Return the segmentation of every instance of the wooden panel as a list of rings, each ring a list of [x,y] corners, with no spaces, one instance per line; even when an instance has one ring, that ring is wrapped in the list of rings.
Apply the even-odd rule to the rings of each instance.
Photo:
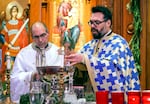
[[[113,26],[112,27],[114,32],[118,34],[122,35],[122,12],[123,14],[122,9],[122,4],[121,0],[115,0],[113,4],[113,9],[112,13],[113,17]],[[116,1],[116,2],[115,3],[115,1]]]
[[[44,21],[45,25],[47,22],[47,18],[46,18],[48,13],[47,12],[47,2],[42,2],[41,15],[41,19],[43,23]]]
[[[146,58],[148,55],[148,54],[146,55],[146,49],[147,51],[146,44],[146,40],[147,36],[146,33],[147,27],[146,29],[147,20],[150,20],[148,19],[147,18],[147,11],[148,13],[147,9],[148,10],[147,6],[147,2],[146,1],[148,0],[143,0],[143,2],[142,0],[140,4],[141,8],[140,7],[141,11],[141,15],[142,23],[142,27],[143,27],[140,39],[141,41],[140,46],[140,50],[141,54],[140,55],[140,59],[142,70],[140,78],[141,82],[141,88],[143,89],[147,89],[146,86],[146,80],[147,78],[148,82],[147,84],[150,85],[150,78],[146,77],[150,75],[150,71],[148,69],[146,72]],[[148,86],[149,87],[150,89],[150,86]],[[150,18],[150,15],[149,16]],[[149,22],[150,24],[150,21]]]
[[[41,21],[41,0],[31,0],[30,3],[30,24],[32,24],[36,21]]]
[[[147,89],[150,89],[150,63],[149,65],[150,59],[150,42],[149,44],[150,40],[150,10],[149,12],[150,8],[150,0],[146,0],[142,1],[146,4],[145,5],[143,4],[144,6],[142,7],[147,8],[145,10],[147,11],[143,11],[143,13],[147,13],[143,19],[141,20],[145,20],[146,23],[143,24],[143,29],[145,30],[144,28],[148,29],[146,31],[146,34],[144,31],[143,36],[146,35],[147,36],[145,40],[146,42],[146,46],[147,44],[146,49],[146,62],[145,63],[147,64],[145,68],[146,68],[146,80],[145,78],[146,81]],[[142,43],[141,42],[141,47],[143,47]],[[146,17],[147,15],[147,19]],[[145,54],[144,52],[143,54]]]
[[[127,7],[127,3],[131,0],[114,0],[116,1],[112,0],[97,0],[97,3],[102,3],[100,4],[96,4],[99,5],[103,5],[110,8],[112,10],[113,20],[113,25],[112,27],[114,32],[119,34],[121,35],[129,42],[132,36],[132,33],[131,35],[127,33],[127,29],[129,24],[132,24],[133,18],[132,14],[128,13],[130,12],[128,11],[126,5]]]
[[[49,31],[51,35],[50,34],[49,40],[52,41],[52,36],[54,25],[56,21],[54,17],[56,16],[56,11],[57,11],[56,7],[56,1],[48,0],[48,2],[47,9],[48,7],[47,12],[48,13],[47,16],[48,20],[47,21],[47,25],[49,29]],[[56,10],[54,15],[53,11],[54,12],[55,11],[53,10]]]
[[[96,0],[96,4],[99,5],[103,4],[102,3],[102,0]]]
[[[129,13],[129,11],[127,9],[127,4],[131,1],[129,0],[121,0],[122,4],[123,2],[122,7],[122,11],[120,12],[123,12],[122,17],[122,21],[123,19],[122,23],[119,24],[122,24],[122,34],[125,39],[129,42],[133,34],[133,33],[128,34],[130,33],[127,32],[131,32],[129,28],[131,27],[133,29],[131,26],[134,26],[132,25],[133,21],[133,15]]]

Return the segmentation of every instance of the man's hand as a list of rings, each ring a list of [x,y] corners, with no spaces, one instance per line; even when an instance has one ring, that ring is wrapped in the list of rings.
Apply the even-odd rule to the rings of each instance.
[[[38,72],[36,71],[32,73],[32,80],[35,81],[40,80],[40,76]]]
[[[70,65],[74,65],[78,63],[81,63],[84,58],[82,54],[76,53],[72,53],[74,54],[66,55],[65,58],[65,63],[71,62],[70,63]]]

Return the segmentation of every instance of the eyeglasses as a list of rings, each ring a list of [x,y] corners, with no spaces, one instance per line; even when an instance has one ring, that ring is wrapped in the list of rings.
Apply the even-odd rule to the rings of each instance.
[[[97,26],[104,22],[106,22],[106,20],[102,21],[97,20],[93,21],[91,20],[87,23],[91,26],[93,23],[95,27],[96,26]]]
[[[47,34],[48,33],[42,33],[41,35],[37,36],[31,36],[35,39],[37,39],[45,37]]]

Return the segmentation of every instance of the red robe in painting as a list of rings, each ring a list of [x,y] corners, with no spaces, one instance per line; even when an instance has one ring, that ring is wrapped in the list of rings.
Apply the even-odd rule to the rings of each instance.
[[[1,33],[4,35],[5,39],[5,40],[9,45],[10,43],[16,35],[19,30],[23,24],[24,22],[21,20],[9,20],[6,25],[6,28],[3,29]],[[20,34],[17,40],[16,41],[13,45],[13,47],[20,47],[20,49],[15,49],[17,50],[13,49],[10,49],[6,47],[6,51],[10,53],[10,56],[15,57],[20,50],[22,48],[28,45],[28,37],[25,27]]]

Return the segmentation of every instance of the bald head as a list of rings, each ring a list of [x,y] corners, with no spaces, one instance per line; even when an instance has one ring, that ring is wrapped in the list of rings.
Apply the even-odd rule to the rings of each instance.
[[[36,31],[38,29],[45,29],[45,30],[48,34],[49,32],[46,25],[42,22],[38,21],[34,23],[33,23],[31,27],[31,34],[33,34],[35,30]]]
[[[33,23],[31,27],[31,32],[33,40],[37,47],[42,48],[46,47],[48,43],[49,39],[49,35],[48,30],[45,24],[43,23],[38,21],[38,22]]]

